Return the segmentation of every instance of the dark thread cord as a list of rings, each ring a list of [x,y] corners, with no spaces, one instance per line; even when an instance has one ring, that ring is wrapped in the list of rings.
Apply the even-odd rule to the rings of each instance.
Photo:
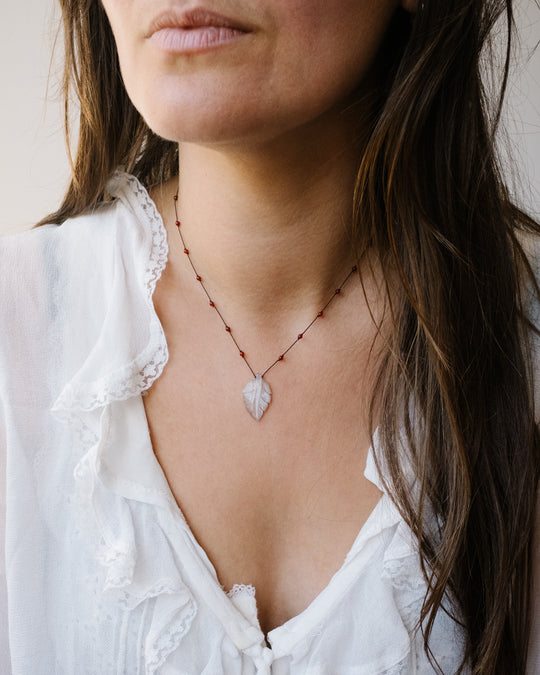
[[[256,377],[256,373],[249,363],[247,357],[235,338],[231,329],[205,287],[201,276],[196,269],[191,258],[189,249],[187,247],[181,231],[181,224],[178,218],[177,201],[178,203],[178,193],[175,193],[174,202],[177,229],[186,255],[197,280],[202,288],[208,299],[211,307],[216,311],[243,360],[246,364],[253,376]],[[276,365],[283,360],[287,353],[302,339],[317,320],[323,316],[328,306],[332,303],[336,296],[341,294],[341,291],[353,273],[357,271],[357,267],[355,264],[342,283],[334,292],[332,296],[320,311],[289,346],[261,375],[262,378]]]
[[[261,377],[264,377],[269,371],[272,368],[278,363],[283,360],[283,357],[299,342],[317,320],[320,318],[319,313],[308,325],[301,334],[302,338],[297,337],[287,349],[283,352],[281,356],[264,371]],[[342,289],[350,277],[356,270],[356,266],[354,266],[349,273],[341,285],[322,309],[320,312],[321,316],[325,312],[327,308],[332,302],[336,296],[340,294]]]

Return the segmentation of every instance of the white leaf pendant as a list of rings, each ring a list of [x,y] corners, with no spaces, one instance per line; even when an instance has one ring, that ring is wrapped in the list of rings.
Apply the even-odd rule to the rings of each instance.
[[[267,383],[259,373],[255,378],[248,383],[243,391],[243,399],[247,410],[256,420],[260,420],[269,405],[271,401],[271,389]]]

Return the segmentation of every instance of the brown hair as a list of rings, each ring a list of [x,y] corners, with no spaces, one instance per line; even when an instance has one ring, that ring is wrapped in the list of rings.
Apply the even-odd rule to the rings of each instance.
[[[421,625],[428,654],[430,633],[437,610],[456,611],[467,637],[464,668],[480,673],[525,673],[531,605],[532,543],[540,445],[535,422],[525,285],[540,293],[520,242],[521,231],[539,231],[539,226],[513,205],[500,174],[494,143],[508,74],[513,17],[511,0],[425,0],[415,18],[398,9],[383,50],[385,77],[381,85],[369,140],[362,150],[355,194],[355,235],[360,256],[366,249],[375,250],[386,274],[393,330],[377,380],[372,409],[383,410],[380,426],[381,454],[376,461],[387,468],[389,491],[418,540],[428,590],[422,610]],[[80,100],[80,134],[71,183],[60,209],[41,222],[61,223],[100,202],[107,178],[119,164],[150,186],[177,173],[177,146],[154,135],[131,104],[122,83],[113,36],[101,3],[96,0],[60,0],[64,16],[66,121],[71,86]],[[500,16],[507,16],[508,41],[500,91],[488,90],[482,74],[490,33]],[[418,489],[410,491],[405,464],[412,465]],[[457,611],[446,604],[449,594],[457,602]]]

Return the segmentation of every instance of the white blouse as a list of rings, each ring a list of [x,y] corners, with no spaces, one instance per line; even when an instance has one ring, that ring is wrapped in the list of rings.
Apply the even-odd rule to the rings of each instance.
[[[386,493],[381,498],[334,577],[306,610],[268,633],[267,643],[257,620],[256,589],[238,584],[227,594],[220,585],[214,567],[188,527],[153,452],[141,395],[163,371],[168,359],[167,342],[152,303],[153,290],[168,260],[165,226],[145,190],[134,177],[117,172],[107,187],[115,199],[86,216],[0,240],[0,457],[6,477],[5,502],[5,581],[0,584],[0,673],[18,675],[174,675],[390,675],[435,672],[423,650],[423,639],[415,626],[426,589],[411,534]],[[454,673],[461,660],[463,638],[457,625],[441,610],[434,626],[430,647],[444,673]],[[364,475],[382,489],[371,452]],[[530,673],[536,672],[537,656],[532,656]]]

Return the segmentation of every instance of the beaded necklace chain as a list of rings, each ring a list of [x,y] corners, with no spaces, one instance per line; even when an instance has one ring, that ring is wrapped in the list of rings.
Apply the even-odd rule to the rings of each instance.
[[[267,373],[279,363],[283,361],[288,353],[306,334],[316,321],[324,316],[327,309],[334,299],[341,294],[344,286],[349,279],[357,270],[357,265],[353,266],[342,283],[334,292],[332,296],[324,306],[304,329],[284,351],[261,373],[256,373],[248,361],[245,351],[239,345],[232,330],[206,288],[201,276],[195,268],[181,230],[181,223],[178,217],[178,191],[174,197],[175,218],[184,253],[188,259],[197,281],[208,298],[209,306],[214,309],[222,322],[226,331],[236,347],[241,358],[246,364],[254,378],[246,386],[243,391],[243,398],[245,406],[254,419],[260,420],[271,402],[272,394],[270,387],[264,378]]]

